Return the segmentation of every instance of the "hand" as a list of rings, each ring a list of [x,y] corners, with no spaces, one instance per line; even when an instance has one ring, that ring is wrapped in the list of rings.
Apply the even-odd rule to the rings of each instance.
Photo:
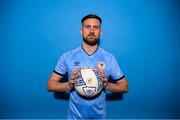
[[[101,69],[97,67],[96,69],[99,75],[101,76],[104,88],[107,88],[108,84],[108,80],[106,76],[102,70],[103,69]]]
[[[75,80],[76,76],[77,77],[79,71],[80,73],[81,68],[77,68],[71,75],[69,82],[69,87],[72,88],[73,88],[76,81]]]

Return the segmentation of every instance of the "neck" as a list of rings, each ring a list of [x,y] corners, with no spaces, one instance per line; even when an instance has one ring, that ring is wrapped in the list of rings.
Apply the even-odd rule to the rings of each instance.
[[[88,55],[92,55],[97,49],[98,48],[98,44],[97,44],[93,46],[91,46],[83,42],[82,46],[85,51],[86,51]]]

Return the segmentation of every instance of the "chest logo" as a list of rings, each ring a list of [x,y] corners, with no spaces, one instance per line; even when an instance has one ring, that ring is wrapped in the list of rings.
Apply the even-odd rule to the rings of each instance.
[[[74,64],[74,66],[79,66],[80,64],[80,62],[76,61],[72,64]]]
[[[98,64],[98,66],[100,69],[104,69],[106,66],[106,64],[102,61],[101,60]]]

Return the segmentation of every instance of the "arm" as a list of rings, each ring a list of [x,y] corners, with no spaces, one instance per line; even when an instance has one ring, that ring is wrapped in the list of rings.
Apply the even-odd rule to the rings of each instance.
[[[107,78],[103,71],[99,68],[96,68],[96,69],[101,77],[102,77],[104,88],[113,92],[120,93],[127,93],[128,91],[128,83],[126,79],[124,78],[123,78],[119,80],[115,83],[109,83]]]
[[[55,73],[52,73],[52,74],[49,79],[48,81],[47,90],[50,92],[60,92],[65,91],[70,89],[69,82],[62,83],[58,81],[61,81],[63,77],[64,76],[61,76]]]
[[[75,81],[76,76],[77,78],[78,73],[80,70],[80,68],[77,68],[71,75],[69,82],[62,83],[58,81],[61,81],[62,79],[64,77],[55,73],[52,73],[52,74],[48,81],[48,85],[47,87],[48,91],[55,92],[61,92],[69,90],[74,87]]]
[[[108,83],[106,87],[105,85],[105,89],[110,90],[117,93],[127,93],[128,91],[128,83],[126,79],[124,78],[120,80],[119,80],[115,83]]]

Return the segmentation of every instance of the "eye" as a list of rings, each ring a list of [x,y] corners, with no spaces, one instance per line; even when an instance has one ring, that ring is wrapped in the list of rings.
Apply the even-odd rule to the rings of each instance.
[[[91,29],[98,30],[100,29],[100,26],[94,26],[88,25],[84,25],[83,28],[89,30]]]
[[[95,29],[97,30],[101,28],[98,26],[94,26],[94,30]]]
[[[89,25],[85,25],[84,28],[89,29],[92,27]]]

